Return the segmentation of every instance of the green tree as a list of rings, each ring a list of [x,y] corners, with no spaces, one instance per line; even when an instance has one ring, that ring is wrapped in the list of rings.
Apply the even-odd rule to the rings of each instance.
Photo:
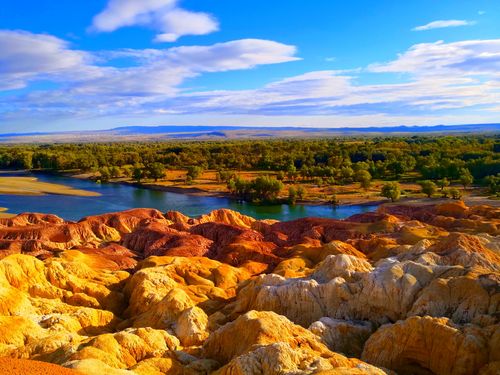
[[[190,178],[191,180],[195,180],[201,176],[203,172],[203,168],[199,166],[189,166],[187,169],[187,178]]]
[[[33,169],[33,153],[31,152],[24,152],[23,154],[22,152],[21,163],[21,168],[24,169],[29,170]]]
[[[392,202],[396,201],[400,198],[401,192],[399,184],[396,182],[389,182],[385,184],[384,184],[381,190],[381,195],[387,198],[389,198]]]
[[[336,194],[332,194],[329,200],[329,203],[334,207],[338,207],[340,205],[340,201],[338,199]]]
[[[473,183],[474,179],[472,175],[469,170],[470,169],[465,168],[461,168],[459,174],[460,172],[460,177],[459,179],[464,188],[464,190]]]
[[[347,166],[343,167],[342,167],[340,171],[342,182],[344,184],[351,182],[354,172],[352,168]]]
[[[131,165],[126,165],[121,168],[122,172],[125,177],[132,177],[132,175],[134,167]]]
[[[110,172],[111,179],[112,178],[117,178],[121,176],[122,174],[122,172],[121,168],[115,165],[109,168]]]
[[[278,171],[276,177],[278,180],[283,181],[285,178],[285,172],[283,171]]]
[[[297,197],[299,200],[303,200],[306,196],[306,191],[304,187],[303,186],[299,186],[297,189]]]
[[[148,170],[149,174],[155,181],[156,182],[160,179],[164,178],[166,176],[164,164],[158,162],[154,162],[148,166]]]
[[[461,193],[458,189],[454,188],[453,188],[448,191],[453,199],[457,200],[461,198]]]
[[[432,197],[432,195],[436,193],[437,189],[437,185],[433,182],[429,180],[424,180],[426,181],[421,181],[420,184],[422,193],[426,194],[428,198]]]
[[[227,170],[219,170],[217,173],[217,178],[218,182],[226,182],[226,183],[234,177],[234,172]]]
[[[496,176],[494,175],[487,176],[485,179],[485,181],[488,185],[489,189],[489,192],[492,194],[496,194],[500,193],[500,174],[499,172]]]
[[[286,174],[288,179],[294,181],[297,175],[297,170],[294,164],[289,164],[291,165],[288,165]]]
[[[290,186],[288,189],[288,199],[289,203],[293,205],[296,203],[297,197],[297,191],[295,187],[294,186]]]
[[[449,181],[445,176],[444,178],[438,181],[438,186],[439,186],[441,191],[442,191],[447,187],[451,184],[450,183]]]
[[[357,171],[355,177],[360,184],[360,187],[364,189],[366,191],[370,188],[371,184],[372,177],[370,173],[366,170],[362,169]]]
[[[107,182],[109,181],[111,177],[111,173],[109,168],[106,166],[99,168],[99,173],[100,177],[99,178],[101,182]]]
[[[400,160],[396,160],[387,165],[387,169],[392,172],[396,179],[399,179],[404,172],[406,171],[405,166],[405,164]]]
[[[260,176],[253,180],[251,186],[255,198],[259,200],[270,202],[274,201],[284,186],[282,182],[272,177],[268,176]]]
[[[145,176],[145,172],[142,166],[137,164],[138,165],[135,165],[132,171],[132,178],[138,183],[142,182],[141,181]]]

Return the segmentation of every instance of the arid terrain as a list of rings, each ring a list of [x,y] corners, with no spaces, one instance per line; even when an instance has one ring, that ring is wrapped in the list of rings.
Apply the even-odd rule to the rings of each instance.
[[[32,369],[41,360],[86,374],[392,374],[498,374],[500,370],[500,254],[500,210],[487,205],[467,207],[461,201],[417,206],[394,204],[380,206],[377,212],[357,215],[344,220],[306,218],[289,222],[259,221],[229,210],[219,210],[193,220],[177,212],[140,209],[85,218],[78,222],[66,222],[54,215],[26,214],[0,220],[0,357],[0,369]],[[67,373],[62,367],[43,366],[43,374]]]

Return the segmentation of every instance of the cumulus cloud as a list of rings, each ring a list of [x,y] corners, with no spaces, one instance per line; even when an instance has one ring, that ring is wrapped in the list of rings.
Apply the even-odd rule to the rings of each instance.
[[[0,116],[39,116],[43,113],[52,118],[57,114],[63,116],[119,114],[123,112],[141,113],[145,105],[177,96],[182,94],[181,85],[187,80],[201,74],[253,68],[262,65],[290,62],[297,60],[295,47],[272,41],[255,39],[245,39],[205,46],[188,46],[163,49],[147,49],[141,50],[127,49],[111,51],[103,51],[93,54],[71,49],[68,44],[59,39],[43,35],[30,34],[26,46],[15,39],[17,49],[11,48],[9,55],[0,57],[0,81],[5,89],[6,84],[20,79],[22,72],[23,84],[31,81],[48,79],[60,83],[54,90],[34,91],[18,96],[10,96],[5,100],[0,100]],[[115,59],[131,59],[128,64],[114,64]],[[157,113],[173,113],[162,109]],[[46,47],[47,39],[50,43],[50,48]],[[0,46],[11,47],[0,42]]]
[[[256,39],[243,39],[206,46],[189,46],[177,47],[161,50],[157,49],[135,50],[130,49],[110,52],[107,57],[111,59],[127,57],[137,60],[140,65],[125,68],[101,67],[102,74],[97,79],[88,81],[79,86],[78,91],[83,92],[101,93],[105,92],[113,95],[142,96],[158,94],[165,95],[171,95],[178,92],[178,86],[186,80],[203,73],[247,69],[262,65],[290,62],[297,60],[295,47],[272,41]],[[106,54],[102,54],[101,58],[106,58]]]
[[[123,27],[139,25],[152,28],[160,33],[155,37],[155,41],[160,42],[174,42],[179,38],[186,35],[203,35],[211,33],[218,30],[218,22],[214,17],[207,13],[190,11],[183,9],[178,6],[179,0],[109,0],[106,8],[94,17],[92,26],[92,30],[100,32],[111,32]]]
[[[44,34],[35,34],[23,31],[0,30],[0,75],[0,89],[12,89],[25,87],[28,81],[43,78],[50,79],[65,78],[70,74],[87,75],[91,73],[90,63],[92,59],[91,55],[82,51],[71,50],[67,42],[53,36]]]
[[[272,118],[293,119],[310,120],[309,125],[325,124],[327,118],[338,121],[330,125],[363,124],[376,125],[394,123],[421,123],[425,121],[443,122],[447,119],[489,121],[497,116],[500,99],[500,40],[474,40],[446,43],[441,41],[414,45],[391,61],[373,64],[361,69],[337,71],[333,70],[315,71],[276,80],[253,90],[200,90],[190,86],[193,78],[201,75],[248,69],[263,65],[296,61],[296,47],[267,40],[245,39],[205,46],[187,46],[162,49],[125,49],[91,54],[71,49],[69,45],[56,38],[58,57],[62,55],[62,60],[35,66],[23,67],[24,58],[33,60],[32,52],[41,50],[32,45],[15,53],[20,66],[0,67],[0,75],[8,81],[14,80],[18,71],[29,72],[30,79],[24,78],[26,82],[44,77],[58,80],[61,86],[51,90],[35,90],[25,94],[4,96],[0,101],[0,119],[28,119],[32,117],[79,119],[114,119],[112,124],[122,124],[125,119],[135,118],[137,122],[150,124],[151,119],[168,119],[175,115],[176,123],[189,120],[200,124],[204,118],[237,119],[259,119],[260,123],[272,123]],[[364,83],[364,76],[370,76],[369,82],[376,82],[379,73],[395,75],[396,81],[373,84]],[[86,74],[68,74],[74,71]],[[123,59],[131,61],[123,65]]]
[[[424,25],[418,26],[412,29],[412,31],[424,31],[433,29],[444,28],[464,26],[470,26],[475,24],[476,22],[475,21],[461,20],[437,20]]]
[[[386,63],[369,65],[365,70],[341,71],[317,71],[282,79],[255,90],[207,91],[180,95],[165,101],[160,100],[146,105],[156,109],[169,109],[191,113],[216,113],[230,115],[243,114],[280,116],[284,115],[337,116],[352,116],[375,115],[398,116],[440,114],[467,109],[471,111],[478,109],[492,111],[500,100],[500,40],[473,40],[451,43],[440,42],[415,45],[392,61]],[[408,74],[403,83],[358,84],[358,76],[378,73],[403,73]]]

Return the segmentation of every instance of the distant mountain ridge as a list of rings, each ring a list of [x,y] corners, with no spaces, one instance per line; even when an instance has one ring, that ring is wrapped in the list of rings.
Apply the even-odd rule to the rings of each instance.
[[[489,124],[474,124],[452,125],[412,126],[403,125],[390,127],[349,127],[329,128],[307,127],[262,127],[240,126],[200,126],[196,125],[184,126],[171,125],[161,126],[127,126],[110,129],[107,131],[116,131],[121,133],[138,134],[168,133],[181,132],[212,132],[215,130],[220,131],[247,130],[252,131],[261,130],[270,131],[292,131],[315,132],[331,132],[335,133],[342,132],[350,133],[357,132],[395,133],[404,132],[414,133],[429,132],[458,131],[489,131],[496,131],[500,130],[500,124],[495,123]]]
[[[0,134],[0,142],[8,143],[45,142],[80,142],[142,140],[195,139],[226,139],[249,138],[308,137],[355,135],[382,135],[437,134],[500,133],[500,123],[490,123],[488,124],[438,125],[428,126],[408,126],[404,125],[388,127],[341,127],[337,128],[295,127],[290,126],[280,127],[222,126],[191,125],[187,126],[170,125],[156,126],[123,126],[105,130],[85,131],[50,132],[8,133]]]

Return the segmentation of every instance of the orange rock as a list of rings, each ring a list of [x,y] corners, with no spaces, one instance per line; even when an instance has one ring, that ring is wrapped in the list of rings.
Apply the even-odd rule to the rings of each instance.
[[[0,356],[35,359],[64,365],[83,373],[191,374],[208,373],[231,375],[300,373],[311,374],[376,374],[391,373],[356,359],[349,359],[335,352],[361,357],[372,363],[404,373],[460,374],[464,373],[497,374],[500,364],[500,330],[498,324],[500,273],[499,209],[487,206],[467,207],[460,202],[422,205],[394,204],[380,207],[378,212],[356,215],[345,220],[306,218],[289,222],[259,221],[229,210],[218,210],[194,219],[175,212],[163,213],[148,208],[87,217],[77,222],[66,222],[52,215],[26,214],[0,220]]]
[[[482,329],[473,325],[459,326],[455,325],[445,318],[413,317],[395,324],[383,326],[372,335],[367,341],[361,358],[370,363],[392,369],[399,373],[418,374],[431,373],[439,375],[458,374],[456,375],[477,374],[489,363],[489,338],[493,332],[498,331],[499,326],[488,329]]]
[[[79,372],[69,369],[53,364],[31,360],[7,358],[0,358],[0,374],[21,375],[78,375]]]

